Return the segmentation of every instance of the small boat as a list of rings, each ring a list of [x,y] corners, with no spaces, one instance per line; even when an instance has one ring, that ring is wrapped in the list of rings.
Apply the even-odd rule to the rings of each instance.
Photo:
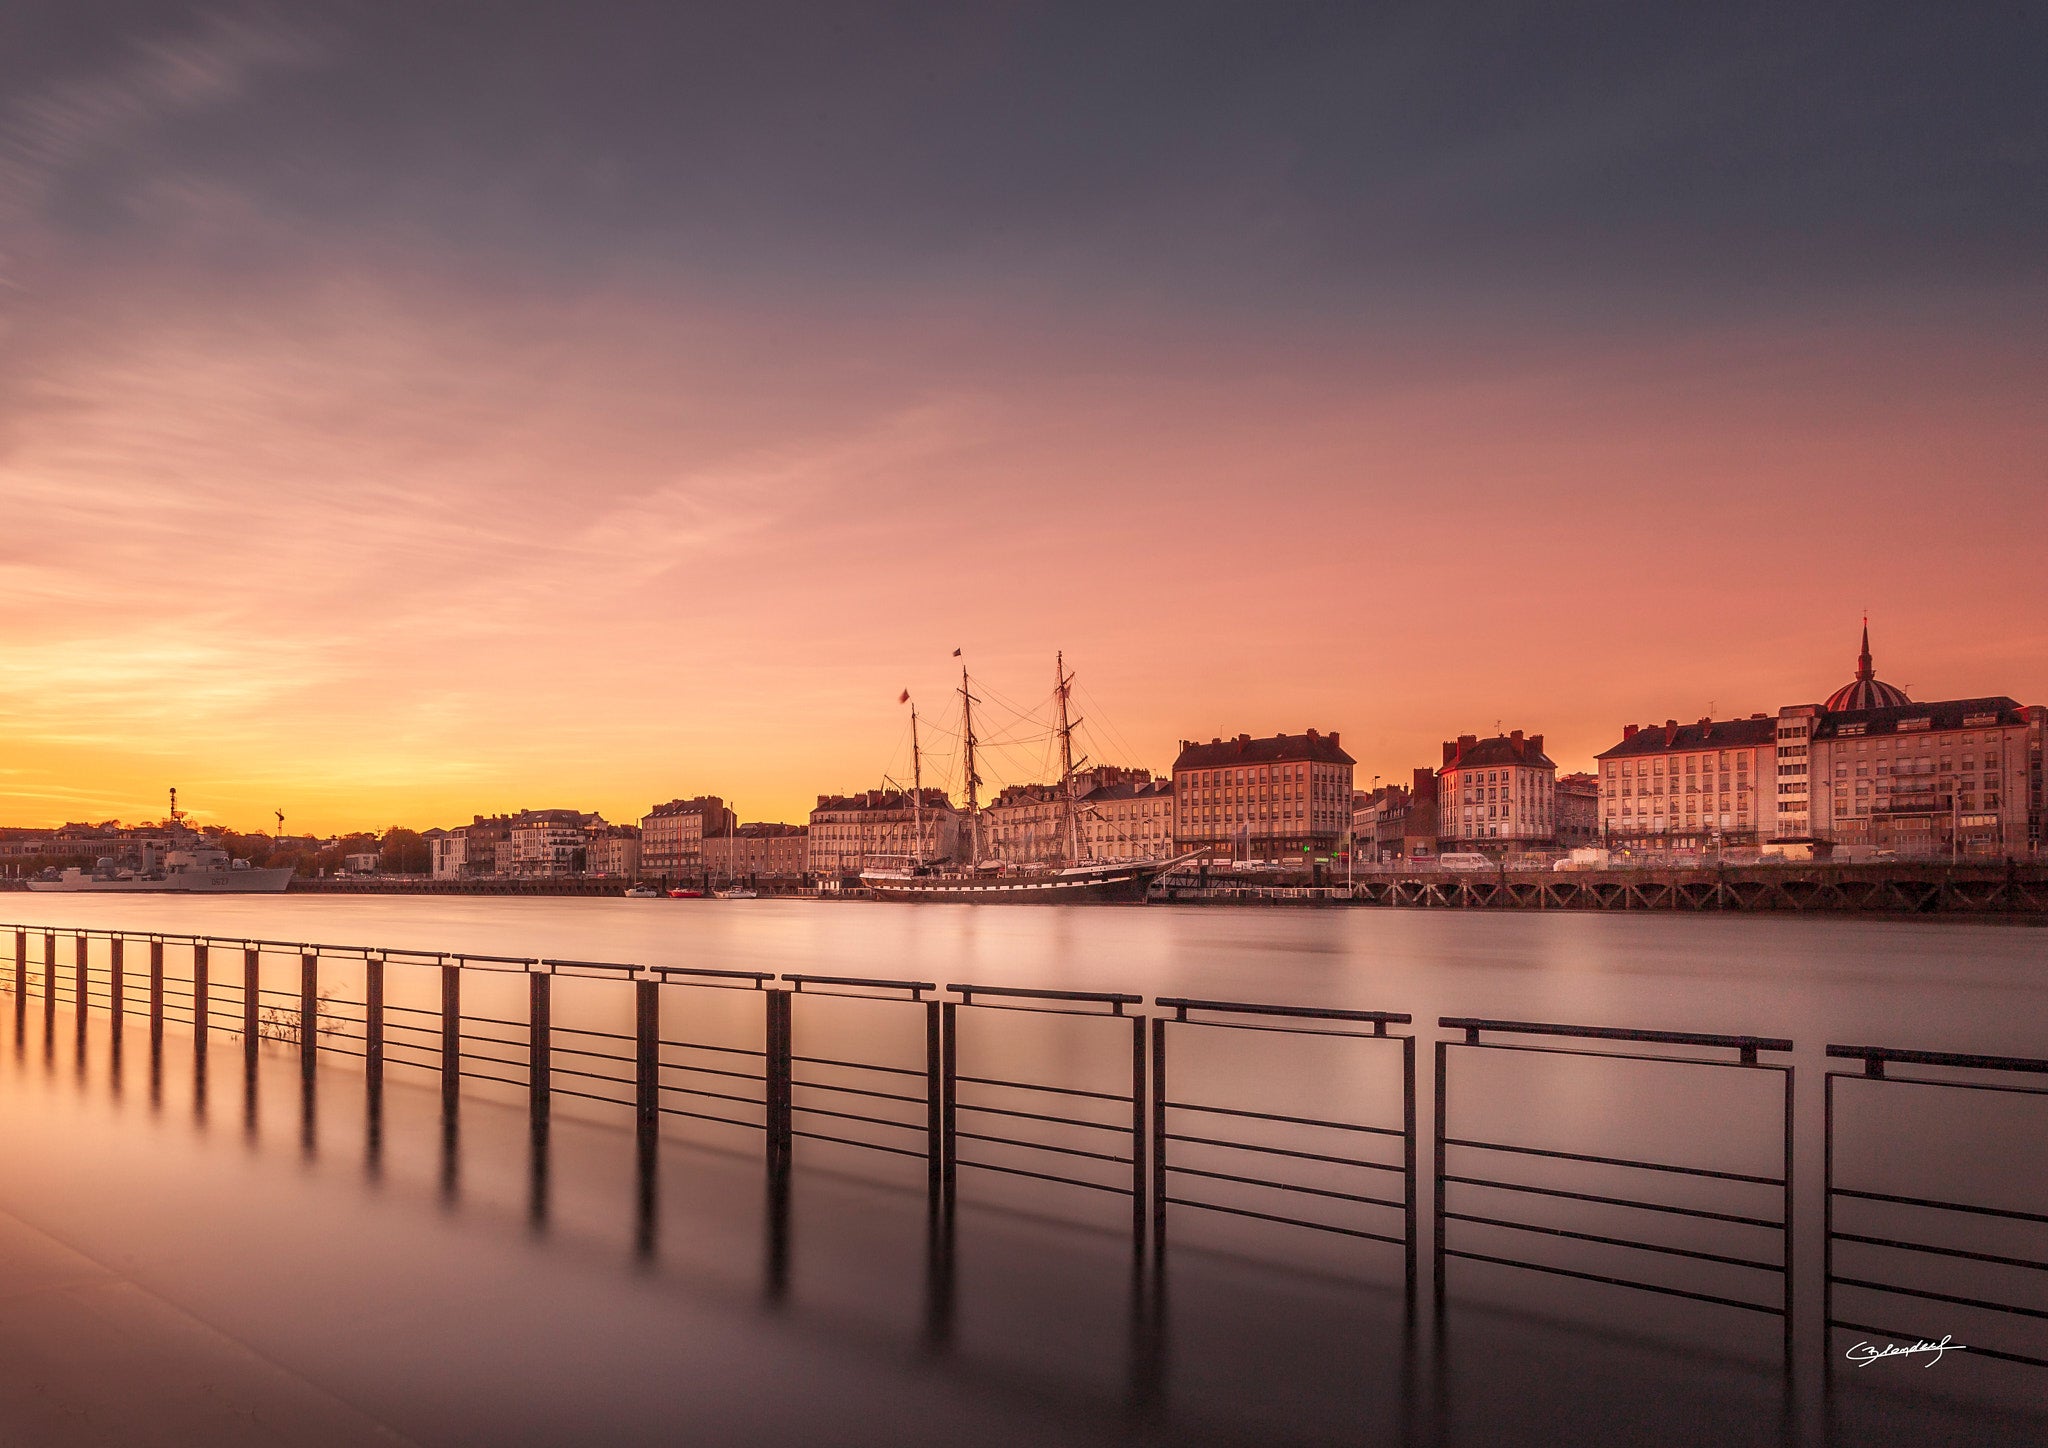
[[[740,887],[735,887],[714,892],[717,898],[724,899],[754,899],[759,898],[759,892],[750,888]]]
[[[649,899],[660,898],[661,893],[655,886],[647,884],[637,884],[623,891],[624,898],[643,899]]]
[[[696,899],[705,898],[706,891],[700,889],[682,886],[677,886],[667,890],[667,897],[673,899]]]

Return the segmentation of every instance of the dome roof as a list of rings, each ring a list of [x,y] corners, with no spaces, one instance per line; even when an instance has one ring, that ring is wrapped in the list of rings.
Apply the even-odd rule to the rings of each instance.
[[[1830,695],[1822,707],[1830,713],[1906,706],[1911,702],[1904,690],[1875,678],[1870,650],[1867,617],[1864,622],[1861,651],[1855,678]]]

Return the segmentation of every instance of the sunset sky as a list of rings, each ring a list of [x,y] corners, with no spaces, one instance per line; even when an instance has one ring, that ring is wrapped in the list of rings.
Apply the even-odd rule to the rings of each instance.
[[[447,824],[518,807],[585,807],[622,821],[671,796],[720,792],[748,819],[801,819],[816,795],[904,776],[907,687],[949,752],[959,647],[989,690],[992,727],[1050,692],[1055,648],[1080,671],[1093,757],[1167,769],[1179,738],[1336,728],[1368,783],[1437,761],[1441,739],[1502,726],[1545,733],[1562,768],[1584,767],[1632,721],[1738,715],[1821,698],[1850,676],[1866,607],[1880,676],[1926,699],[1997,693],[2048,703],[2048,144],[2039,67],[2048,27],[2018,6],[1706,6],[1143,4],[213,5],[14,0],[0,10],[0,825],[159,816],[170,785],[201,821],[313,831]],[[1029,777],[1043,745],[997,751],[990,786]]]

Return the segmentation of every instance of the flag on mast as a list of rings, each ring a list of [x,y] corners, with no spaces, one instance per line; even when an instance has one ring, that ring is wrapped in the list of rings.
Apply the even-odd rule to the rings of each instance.
[[[906,688],[902,692],[899,698],[899,704],[908,703],[911,697],[909,692]]]
[[[962,656],[962,649],[958,648],[952,651],[952,656],[957,658]]]

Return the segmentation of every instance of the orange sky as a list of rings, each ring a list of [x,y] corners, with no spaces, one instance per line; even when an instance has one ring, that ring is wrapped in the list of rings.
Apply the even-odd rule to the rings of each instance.
[[[1446,271],[1407,251],[1356,255],[1306,165],[1216,143],[1253,181],[1139,194],[1122,173],[1077,203],[1041,176],[1030,227],[1003,211],[915,255],[884,226],[774,234],[813,252],[745,258],[745,199],[699,189],[711,231],[633,214],[601,244],[578,232],[645,159],[477,158],[489,126],[419,151],[475,181],[458,218],[404,148],[364,140],[375,206],[281,141],[294,170],[255,154],[272,108],[369,62],[362,47],[213,29],[179,50],[84,62],[0,121],[0,824],[157,816],[172,784],[199,821],[319,832],[464,822],[472,813],[573,805],[625,821],[670,796],[720,792],[748,819],[801,819],[817,793],[865,788],[904,768],[902,688],[949,727],[956,646],[994,692],[1028,705],[1047,694],[1056,647],[1080,671],[1095,758],[1168,769],[1179,737],[1340,729],[1363,786],[1436,761],[1442,738],[1502,726],[1544,733],[1561,768],[1582,768],[1630,722],[1745,713],[1821,698],[1849,676],[1866,607],[1880,675],[1924,699],[1995,693],[2048,702],[2048,408],[2038,268],[1825,264],[1746,285],[1702,257],[1713,245],[1633,235],[1639,270],[1610,273],[1538,224]],[[1449,170],[1346,199],[1473,230],[1468,202],[1587,133],[1575,113],[1533,138],[1511,117]],[[542,206],[538,180],[562,172],[588,188],[584,213]],[[901,196],[995,209],[1010,202],[893,179]],[[993,756],[990,787],[1034,773],[1037,745]],[[1645,100],[1598,113],[1633,137]],[[347,131],[309,100],[308,136]],[[822,182],[803,202],[821,216],[842,203]],[[1583,244],[1619,255],[1618,221]]]

